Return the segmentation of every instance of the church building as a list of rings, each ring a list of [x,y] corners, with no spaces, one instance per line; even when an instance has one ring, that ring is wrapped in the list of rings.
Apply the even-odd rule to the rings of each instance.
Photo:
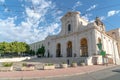
[[[80,17],[80,12],[67,12],[61,19],[62,26],[61,32],[57,35],[49,36],[45,38],[45,40],[30,44],[30,48],[36,52],[37,52],[38,48],[40,48],[43,44],[45,47],[45,55],[46,57],[59,58],[79,58],[84,58],[87,65],[100,64],[102,64],[102,56],[99,49],[97,44],[101,43],[102,45],[102,50],[105,51],[106,55],[106,56],[108,59],[108,63],[115,64],[119,64],[120,62],[120,28],[114,30],[108,31],[106,33],[105,26],[99,18],[97,16],[94,22],[89,22]]]

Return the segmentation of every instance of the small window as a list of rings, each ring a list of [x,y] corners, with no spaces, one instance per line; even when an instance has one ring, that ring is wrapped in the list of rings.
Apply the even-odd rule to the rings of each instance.
[[[83,22],[79,22],[81,23],[82,26],[83,24]]]
[[[101,39],[99,37],[98,39],[98,43],[101,43]]]
[[[71,31],[71,26],[72,25],[68,24],[68,31]]]
[[[48,42],[48,47],[50,44],[50,42]]]

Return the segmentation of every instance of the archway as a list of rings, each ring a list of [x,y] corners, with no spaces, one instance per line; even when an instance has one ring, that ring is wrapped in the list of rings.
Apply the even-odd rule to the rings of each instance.
[[[67,43],[67,57],[72,57],[72,43],[73,42],[69,41]]]
[[[98,39],[98,43],[101,43],[101,39],[99,37]]]
[[[50,57],[50,53],[49,50],[47,51],[48,53],[47,57],[49,58]]]
[[[88,57],[88,43],[86,38],[82,38],[84,39],[81,39],[80,44],[80,51],[81,57]]]
[[[61,44],[59,42],[56,47],[57,47],[56,50],[56,57],[61,57]]]

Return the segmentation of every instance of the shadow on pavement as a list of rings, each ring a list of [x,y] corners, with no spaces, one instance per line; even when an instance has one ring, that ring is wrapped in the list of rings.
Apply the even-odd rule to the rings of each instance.
[[[120,69],[114,69],[116,70],[112,70],[112,72],[119,72],[120,74]]]

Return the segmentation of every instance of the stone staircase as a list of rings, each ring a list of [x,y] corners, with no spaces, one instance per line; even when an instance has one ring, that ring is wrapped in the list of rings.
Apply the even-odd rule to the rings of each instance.
[[[43,63],[47,63],[60,64],[64,62],[64,63],[68,63],[71,64],[73,62],[77,62],[79,64],[82,62],[84,62],[86,58],[85,57],[81,57],[77,58],[79,57],[73,58],[63,58],[59,57],[61,58],[35,58],[28,60],[23,61],[26,62],[34,62]]]

